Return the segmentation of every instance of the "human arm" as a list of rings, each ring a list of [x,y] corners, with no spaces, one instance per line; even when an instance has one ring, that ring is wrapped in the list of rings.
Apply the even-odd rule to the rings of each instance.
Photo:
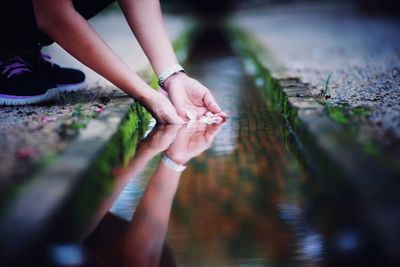
[[[181,173],[173,170],[161,161],[152,176],[145,192],[136,210],[128,230],[124,237],[126,238],[123,248],[123,266],[160,266],[160,257],[162,252],[163,244],[168,225],[173,199],[177,189]],[[209,147],[220,128],[220,125],[195,125],[191,128],[182,126],[179,130],[174,141],[166,152],[169,157],[181,164],[186,164],[189,160],[205,150]]]
[[[181,123],[182,121],[177,115],[175,109],[170,102],[167,97],[152,89],[121,60],[100,37],[81,15],[75,10],[73,5],[72,0],[33,0],[33,4],[36,20],[40,29],[49,36],[68,52],[84,64],[104,77],[131,96],[135,98],[149,110],[159,123]]]
[[[213,124],[209,125],[197,123],[191,126],[193,127],[181,127],[178,132],[174,141],[166,151],[165,154],[171,159],[175,162],[181,165],[186,165],[189,160],[197,156],[206,150],[211,146],[214,139],[220,130],[222,124]]]
[[[148,0],[144,1],[138,0],[118,0],[132,30],[150,61],[156,74],[159,75],[165,70],[178,62],[170,42],[167,36],[163,21],[159,0]],[[211,93],[210,90],[194,79],[189,77],[184,73],[180,73],[170,77],[165,83],[164,88],[167,92],[178,113],[182,118],[186,118],[186,110],[199,117],[210,111],[225,118],[226,114],[222,112]]]
[[[160,262],[164,240],[168,225],[173,199],[179,183],[181,173],[172,170],[163,164],[160,163],[151,178],[144,194],[137,208],[127,231],[124,235],[125,240],[122,249],[122,266],[141,266],[146,267],[155,266],[160,266]]]
[[[113,171],[113,176],[115,176],[112,192],[106,197],[98,209],[88,227],[86,233],[82,236],[87,237],[96,228],[100,221],[105,215],[129,181],[133,179],[137,179],[137,175],[142,172],[150,160],[151,160],[160,153],[166,150],[174,140],[181,125],[158,125],[149,133],[147,137],[138,144],[135,153],[127,165]]]

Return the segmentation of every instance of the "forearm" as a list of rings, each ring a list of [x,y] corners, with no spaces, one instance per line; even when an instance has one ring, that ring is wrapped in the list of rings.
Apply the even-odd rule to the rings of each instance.
[[[149,184],[139,204],[131,222],[129,229],[125,236],[126,239],[123,266],[159,266],[160,256],[161,258],[162,247],[167,229],[173,199],[177,189],[179,181],[180,173],[174,171],[170,169],[161,162],[150,180]]]
[[[157,236],[157,230],[160,234],[165,231],[168,223],[172,202],[178,186],[181,173],[173,170],[166,166],[161,161],[150,179],[148,186],[138,206],[132,221],[131,225],[139,224],[143,229],[147,229],[150,231],[143,231],[143,233],[148,233],[153,236]],[[135,225],[130,228],[134,231],[138,231]]]
[[[177,64],[178,62],[169,39],[166,32],[163,21],[159,0],[118,0],[131,28],[144,51],[157,75],[161,74],[161,72],[172,65]]]
[[[36,18],[39,26],[42,30],[68,52],[84,64],[98,73],[133,97],[143,100],[151,95],[151,90],[145,90],[148,88],[147,84],[143,81],[120,59],[113,52],[104,42],[81,15],[74,9],[71,0],[62,0],[58,1],[46,0],[35,0],[33,1]]]

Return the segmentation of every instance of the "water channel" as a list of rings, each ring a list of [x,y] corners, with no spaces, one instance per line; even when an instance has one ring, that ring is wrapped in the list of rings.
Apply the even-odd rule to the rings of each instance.
[[[346,191],[328,192],[321,181],[313,178],[293,151],[291,140],[281,116],[271,109],[265,96],[245,73],[240,60],[232,51],[227,41],[220,32],[209,31],[196,39],[189,59],[188,72],[212,89],[221,106],[229,115],[229,120],[222,126],[155,127],[138,146],[136,153],[125,169],[120,170],[118,180],[112,194],[99,210],[96,218],[82,240],[85,262],[92,266],[291,266],[387,266],[382,261],[380,251],[374,244],[372,234],[367,231],[351,203],[347,202]],[[180,176],[171,174],[160,162],[160,153],[165,150],[177,150],[188,158],[192,158]],[[71,252],[68,260],[63,257],[69,249],[61,246],[53,250],[52,261],[55,266],[73,266],[70,261],[75,259],[78,263],[84,259]]]

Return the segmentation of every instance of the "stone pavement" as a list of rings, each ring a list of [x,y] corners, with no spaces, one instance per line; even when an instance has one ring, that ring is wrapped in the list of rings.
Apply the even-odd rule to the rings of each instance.
[[[0,107],[0,148],[2,152],[0,156],[0,193],[5,192],[8,187],[19,183],[33,174],[42,167],[47,165],[74,140],[82,128],[94,117],[105,109],[110,98],[125,95],[124,93],[95,73],[81,64],[61,49],[58,45],[54,44],[43,51],[52,56],[52,60],[60,65],[78,68],[83,70],[87,76],[87,88],[81,92],[62,95],[58,101],[50,105],[40,106]],[[135,39],[122,15],[118,11],[110,10],[94,18],[90,22],[110,46],[114,49],[116,53],[124,59],[133,70],[140,71],[149,67],[148,62],[143,52]],[[174,41],[187,28],[187,18],[168,16],[164,19],[171,38]]]
[[[303,82],[308,83],[315,97],[327,87],[327,94],[331,97],[328,101],[334,105],[338,104],[352,109],[360,107],[367,110],[369,114],[366,120],[361,123],[362,133],[368,138],[388,146],[393,142],[398,142],[400,136],[400,19],[386,16],[370,16],[362,13],[350,4],[292,4],[287,6],[281,5],[264,8],[239,12],[234,16],[232,21],[257,39],[267,50],[271,59],[268,67],[273,73],[275,77],[299,77]],[[326,81],[330,75],[329,81],[326,87]]]

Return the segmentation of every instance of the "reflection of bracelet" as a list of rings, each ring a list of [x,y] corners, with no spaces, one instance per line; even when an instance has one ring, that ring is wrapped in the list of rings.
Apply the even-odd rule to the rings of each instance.
[[[186,165],[182,165],[177,163],[171,159],[165,154],[164,154],[161,159],[162,162],[169,168],[177,172],[181,172],[186,169],[187,166]]]
[[[164,88],[164,84],[166,80],[175,74],[176,74],[180,72],[185,72],[182,66],[178,64],[171,66],[162,72],[158,77],[158,83],[161,88]]]

